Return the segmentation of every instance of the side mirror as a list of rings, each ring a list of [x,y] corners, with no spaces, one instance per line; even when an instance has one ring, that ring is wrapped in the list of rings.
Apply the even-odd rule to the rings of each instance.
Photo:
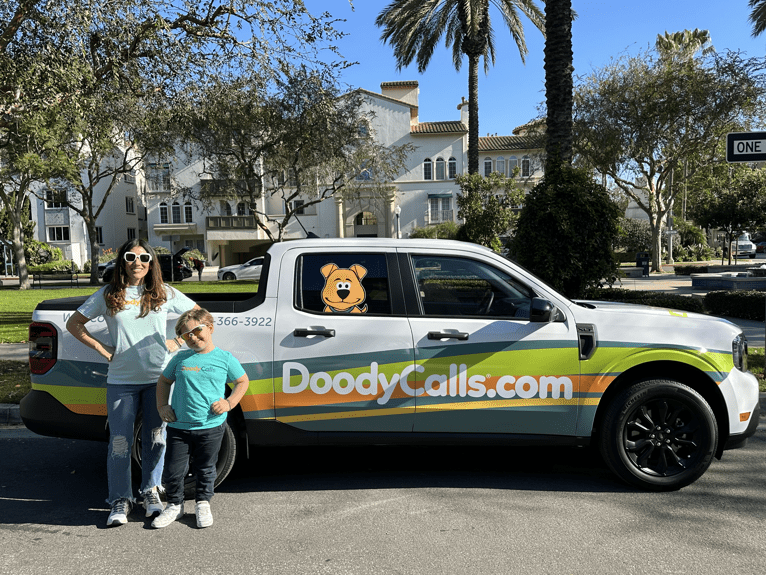
[[[560,321],[563,319],[560,310],[553,305],[550,301],[540,298],[533,298],[531,302],[530,311],[530,321],[538,323],[549,323],[553,321]]]

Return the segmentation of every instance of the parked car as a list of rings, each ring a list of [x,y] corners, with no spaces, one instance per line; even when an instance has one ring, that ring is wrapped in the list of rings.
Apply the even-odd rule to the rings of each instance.
[[[748,232],[745,232],[736,239],[736,244],[733,248],[733,253],[734,257],[749,258],[756,258],[756,245],[751,240]]]
[[[170,254],[158,254],[158,258],[162,272],[163,281],[181,281],[192,276],[193,272],[190,266],[182,257],[185,253],[189,251],[189,248],[181,248],[173,257],[175,264],[175,274],[171,278],[171,258]],[[116,260],[113,260],[105,265],[103,272],[99,274],[104,283],[110,283],[116,264]]]
[[[252,259],[242,264],[226,266],[218,270],[217,275],[219,280],[237,280],[241,279],[256,280],[260,279],[264,258],[261,256]]]
[[[756,244],[756,253],[763,253],[766,249],[766,241],[763,241]]]

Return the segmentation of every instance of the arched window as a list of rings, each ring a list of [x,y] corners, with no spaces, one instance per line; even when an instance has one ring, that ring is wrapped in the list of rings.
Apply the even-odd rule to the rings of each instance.
[[[508,165],[507,167],[508,171],[508,175],[512,177],[514,176],[514,172],[518,166],[518,160],[515,156],[511,156],[508,161]]]
[[[531,169],[530,160],[527,156],[522,159],[521,166],[521,173],[522,177],[529,177],[531,174]]]
[[[435,180],[445,180],[445,163],[442,157],[438,157],[435,164],[436,170],[436,175]]]
[[[433,180],[432,167],[432,162],[430,158],[426,158],[423,163],[423,176],[424,180]]]
[[[355,225],[361,226],[362,225],[377,225],[377,219],[375,215],[369,212],[360,212],[355,219]]]
[[[450,157],[448,163],[448,178],[453,180],[456,176],[457,172],[457,163],[455,158],[454,157]]]
[[[504,157],[501,156],[496,159],[496,171],[503,175],[505,175],[505,161]]]
[[[193,220],[193,211],[191,203],[188,202],[184,204],[184,214],[185,222],[189,223],[194,221]]]
[[[159,216],[161,224],[166,224],[169,222],[168,215],[168,207],[166,202],[159,203]]]
[[[484,176],[487,177],[492,173],[492,159],[490,158],[485,158],[484,163]]]
[[[226,216],[231,216],[232,212],[231,207],[228,202],[224,201],[220,201],[220,211],[221,215]]]
[[[174,224],[178,223],[182,223],[181,214],[181,207],[178,202],[174,202],[171,207],[172,223]]]

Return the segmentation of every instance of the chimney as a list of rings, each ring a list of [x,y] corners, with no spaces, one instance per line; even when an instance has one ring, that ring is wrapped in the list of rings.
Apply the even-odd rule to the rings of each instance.
[[[461,103],[457,105],[457,108],[460,112],[460,120],[467,128],[469,122],[468,102],[463,95],[461,98]]]

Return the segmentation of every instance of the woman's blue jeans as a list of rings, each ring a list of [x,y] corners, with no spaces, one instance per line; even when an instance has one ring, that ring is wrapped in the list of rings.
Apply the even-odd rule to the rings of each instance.
[[[131,456],[134,434],[134,423],[140,409],[142,413],[141,454],[142,466],[142,477],[140,493],[145,493],[155,487],[162,491],[162,478],[166,440],[165,427],[156,408],[156,383],[141,385],[107,385],[107,406],[110,434],[107,465],[109,495],[106,501],[110,506],[116,501],[123,498],[135,502],[132,485],[131,472]]]

